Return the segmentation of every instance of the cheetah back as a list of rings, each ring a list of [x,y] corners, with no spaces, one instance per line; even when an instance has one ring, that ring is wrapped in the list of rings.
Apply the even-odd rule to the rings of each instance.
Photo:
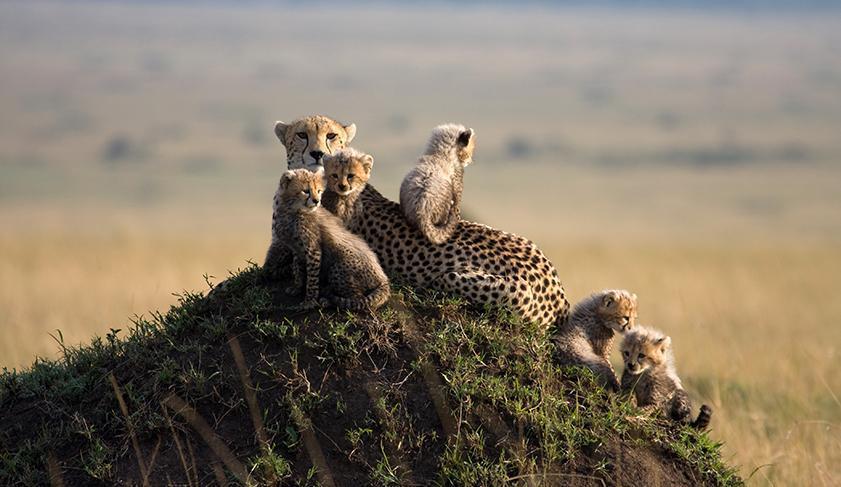
[[[431,246],[422,234],[407,223],[398,204],[387,199],[368,184],[359,197],[360,204],[347,223],[350,229],[364,238],[378,255],[385,270],[414,286],[435,288],[455,292],[472,301],[481,304],[488,303],[508,306],[526,320],[538,322],[545,326],[567,319],[569,306],[555,268],[544,254],[530,240],[480,224],[463,220],[459,222],[452,236],[445,244]]]

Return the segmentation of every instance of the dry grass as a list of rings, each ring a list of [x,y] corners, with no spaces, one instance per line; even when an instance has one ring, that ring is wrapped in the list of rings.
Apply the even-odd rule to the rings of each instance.
[[[92,332],[102,334],[112,328],[125,329],[131,316],[165,309],[176,300],[172,294],[187,289],[199,289],[205,287],[203,275],[223,276],[256,254],[249,251],[255,248],[256,238],[250,245],[237,238],[216,238],[202,241],[190,236],[163,238],[132,232],[117,231],[108,235],[74,235],[63,232],[24,236],[0,235],[0,366],[22,366],[31,362],[36,355],[54,357],[58,348],[52,336],[60,329],[66,344],[76,344],[89,341]]]

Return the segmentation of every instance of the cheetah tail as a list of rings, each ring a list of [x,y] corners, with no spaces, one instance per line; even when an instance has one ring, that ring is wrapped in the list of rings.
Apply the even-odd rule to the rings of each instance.
[[[459,219],[458,217],[454,217],[452,210],[452,208],[446,222],[440,225],[437,225],[427,216],[419,218],[418,226],[422,234],[432,243],[436,245],[440,245],[448,240],[454,231]]]
[[[712,412],[712,408],[704,403],[700,408],[698,416],[691,424],[692,427],[701,430],[705,429],[709,426],[711,418]]]
[[[390,287],[387,282],[370,291],[365,297],[359,299],[347,298],[335,296],[330,298],[334,305],[340,308],[362,311],[372,311],[377,309],[385,303],[390,298]]]

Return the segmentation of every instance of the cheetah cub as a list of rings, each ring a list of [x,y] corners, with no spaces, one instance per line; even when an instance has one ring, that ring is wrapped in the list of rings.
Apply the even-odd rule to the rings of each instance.
[[[338,218],[320,206],[324,185],[324,173],[322,169],[314,173],[303,168],[285,172],[279,182],[279,197],[275,203],[274,233],[277,241],[287,245],[293,256],[293,269],[294,285],[286,291],[291,294],[296,294],[304,287],[305,297],[298,309],[309,309],[322,304],[332,304],[338,307],[359,310],[373,310],[383,305],[390,295],[389,282],[375,255],[364,240],[348,231]],[[326,289],[319,291],[320,282],[326,283]]]
[[[675,369],[670,337],[656,330],[640,326],[626,333],[620,348],[625,366],[621,381],[622,392],[633,394],[639,407],[655,410],[660,410],[666,415],[677,422],[688,423],[695,428],[704,429],[709,425],[712,409],[707,405],[702,405],[698,417],[692,422],[691,417],[691,405],[689,397],[684,389]]]
[[[591,369],[605,386],[617,391],[619,390],[619,383],[609,360],[613,339],[616,332],[624,333],[635,326],[637,313],[637,296],[625,290],[605,290],[593,294],[579,302],[574,308],[567,323],[557,332],[553,339],[557,347],[558,362],[564,365],[583,365]]]
[[[462,195],[464,168],[471,163],[475,144],[474,130],[456,124],[437,125],[433,130],[425,152],[418,160],[416,166],[405,176],[400,189],[400,203],[404,214],[409,223],[418,228],[430,242],[437,245],[446,242],[452,234],[461,218],[460,205]]]
[[[352,147],[347,147],[336,151],[332,154],[324,156],[323,161],[326,174],[326,183],[327,189],[322,202],[323,206],[338,217],[345,224],[349,226],[349,222],[353,221],[360,213],[355,203],[369,180],[373,164],[373,156],[362,152]]]

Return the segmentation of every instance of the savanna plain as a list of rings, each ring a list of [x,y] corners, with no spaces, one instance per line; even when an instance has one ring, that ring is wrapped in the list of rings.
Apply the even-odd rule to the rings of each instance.
[[[714,406],[711,436],[725,444],[725,453],[752,485],[841,485],[841,299],[841,86],[841,14],[836,12],[594,8],[368,5],[201,7],[188,4],[3,2],[0,15],[0,366],[21,369],[38,357],[57,358],[59,341],[75,345],[112,329],[127,329],[132,315],[167,309],[181,290],[200,290],[250,261],[260,263],[269,239],[270,201],[286,156],[271,132],[274,121],[320,112],[359,126],[355,147],[375,155],[372,183],[392,198],[434,125],[451,120],[477,130],[476,163],[466,171],[464,209],[469,218],[532,238],[552,258],[572,301],[604,287],[624,287],[640,295],[640,322],[666,330],[674,340],[678,369],[695,400]]]

